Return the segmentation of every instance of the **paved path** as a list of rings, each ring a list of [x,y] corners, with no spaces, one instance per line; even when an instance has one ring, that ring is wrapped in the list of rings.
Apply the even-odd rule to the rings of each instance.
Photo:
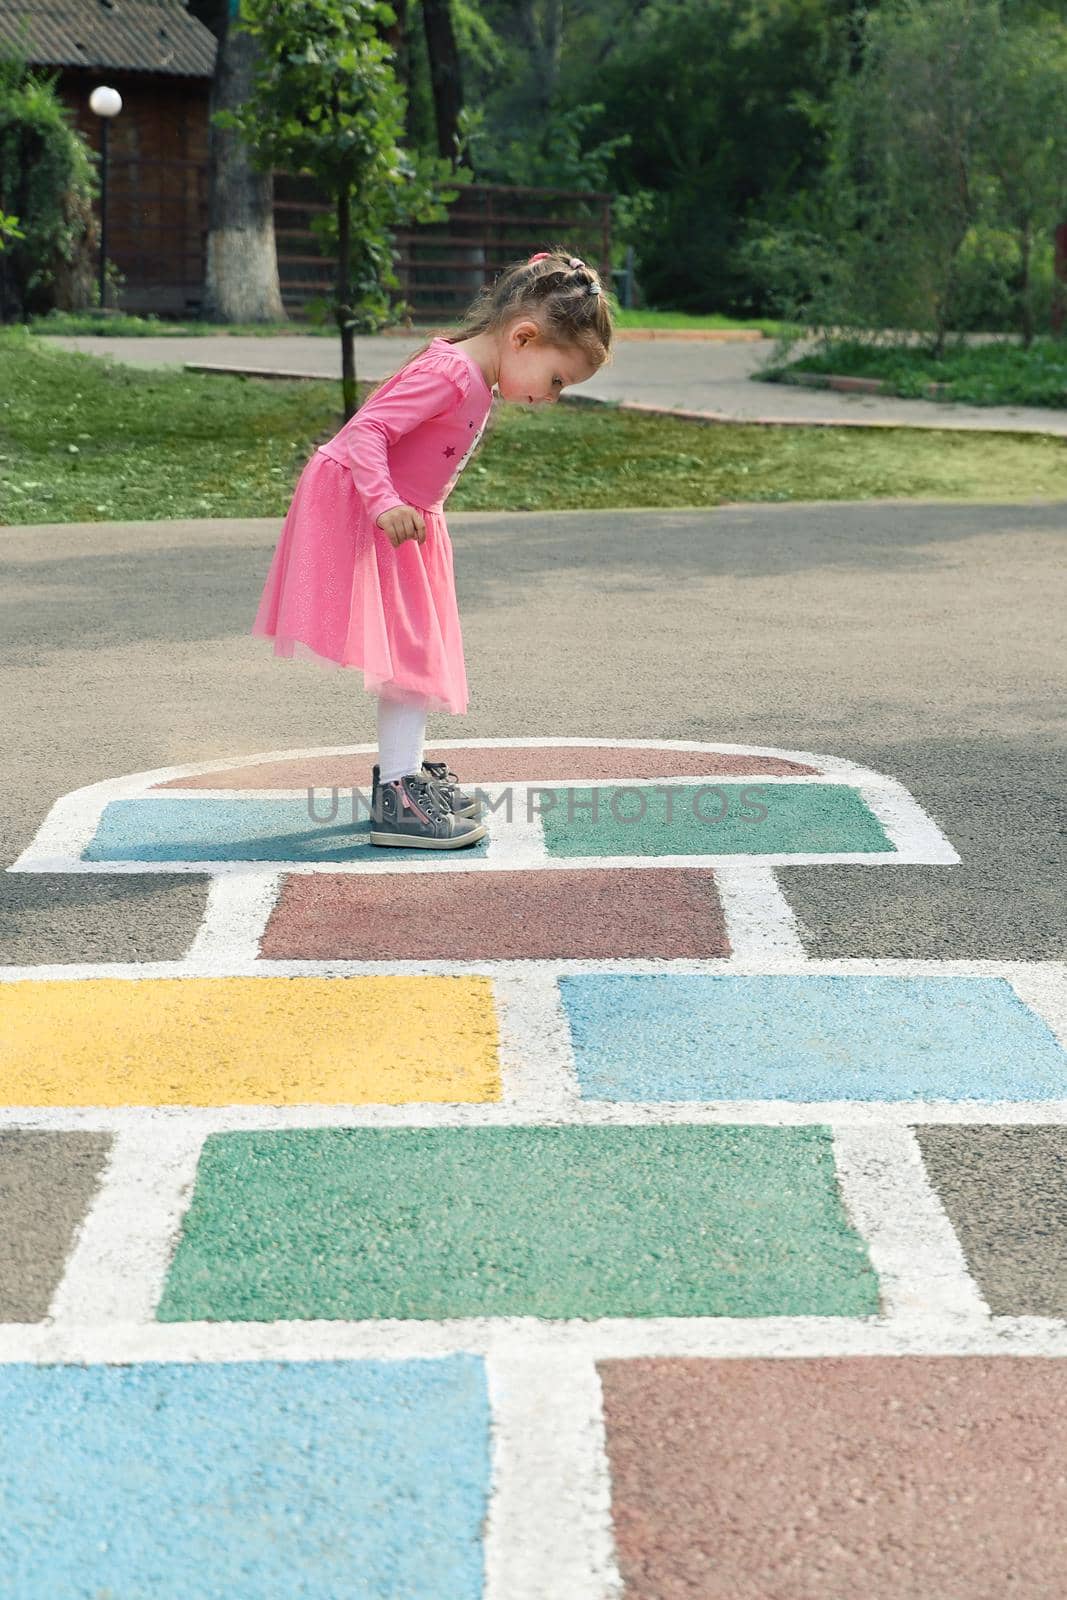
[[[984,407],[817,390],[754,381],[753,374],[773,359],[775,340],[739,343],[619,339],[611,365],[576,391],[597,398],[708,412],[735,419],[833,420],[840,422],[895,422],[915,426],[1067,433],[1067,410],[1018,406]],[[339,341],[316,336],[284,335],[275,337],[113,338],[90,336],[48,336],[53,344],[135,364],[172,365],[188,361],[340,376]],[[388,337],[356,339],[356,367],[359,377],[379,381],[426,341],[422,336]]]
[[[197,1595],[205,1569],[233,1600],[305,1594],[319,1600],[803,1600],[952,1594],[1041,1600],[1065,1589],[1067,1252],[1060,1174],[1067,1156],[1067,969],[1055,811],[1063,771],[1063,505],[984,507],[867,502],[659,513],[457,514],[451,519],[472,695],[468,717],[434,717],[427,742],[496,807],[484,845],[419,862],[365,843],[374,706],[354,674],[277,660],[247,633],[279,519],[5,529],[6,624],[0,690],[13,713],[0,811],[0,1191],[0,1409],[5,1419],[0,1588],[20,1596]]]

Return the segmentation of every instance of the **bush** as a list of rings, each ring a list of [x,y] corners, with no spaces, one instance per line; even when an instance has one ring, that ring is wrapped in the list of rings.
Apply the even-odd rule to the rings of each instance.
[[[93,256],[96,232],[91,205],[96,190],[91,150],[69,121],[71,114],[55,93],[56,77],[35,76],[20,59],[0,58],[0,211],[16,215],[22,237],[9,238],[0,256],[0,321],[19,320],[57,308],[73,310],[93,303]]]

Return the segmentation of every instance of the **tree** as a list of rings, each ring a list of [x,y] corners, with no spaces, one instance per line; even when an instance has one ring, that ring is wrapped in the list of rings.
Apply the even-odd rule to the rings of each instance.
[[[605,185],[625,195],[646,194],[651,200],[627,231],[637,255],[639,277],[649,303],[696,311],[725,310],[748,316],[766,309],[753,301],[751,277],[736,254],[744,223],[752,214],[781,217],[790,196],[816,180],[824,159],[825,138],[813,122],[809,106],[825,97],[845,50],[830,19],[828,0],[656,0],[619,21],[610,55],[597,67],[592,47],[584,64],[573,59],[578,22],[567,19],[571,42],[560,78],[569,104],[599,104],[604,108],[587,133],[593,146],[628,132],[632,139],[613,156]],[[591,44],[586,20],[583,43]]]
[[[458,151],[457,138],[463,101],[461,69],[451,15],[450,0],[421,0],[436,123],[438,152],[444,159],[455,159]]]
[[[996,215],[1014,234],[1019,262],[1016,302],[1024,346],[1033,343],[1034,323],[1031,272],[1036,237],[1050,233],[1067,215],[1067,27],[1048,18],[1039,26],[1024,24],[1001,28],[996,48],[984,61],[979,95],[982,156],[994,180]]]
[[[940,358],[949,332],[965,309],[964,263],[976,240],[1006,226],[1015,235],[1019,256],[1018,314],[1027,343],[1033,335],[1029,266],[1036,232],[1052,232],[1067,199],[1067,34],[1062,23],[1049,17],[1037,27],[1005,0],[886,0],[879,11],[866,17],[863,66],[852,79],[839,81],[831,115],[836,131],[826,178],[826,202],[835,219],[827,241],[839,256],[840,309],[864,324],[930,330],[932,353]]]
[[[272,170],[254,167],[247,142],[236,130],[219,124],[214,113],[242,107],[249,94],[258,52],[257,42],[239,23],[239,0],[229,0],[221,12],[215,70],[210,99],[208,219],[203,307],[207,319],[228,322],[273,322],[285,319],[280,290],[274,229]]]
[[[439,189],[452,176],[468,181],[473,174],[441,157],[412,153],[401,147],[405,99],[391,66],[392,51],[381,30],[396,24],[396,13],[382,0],[286,0],[241,0],[241,24],[261,45],[245,104],[218,113],[219,123],[239,129],[255,153],[255,162],[311,175],[331,204],[331,213],[314,224],[322,245],[336,253],[336,280],[332,310],[341,338],[345,419],[357,410],[353,334],[358,320],[374,327],[389,314],[387,290],[400,286],[392,265],[391,230],[412,221],[447,219],[442,201],[454,199],[459,191]]]

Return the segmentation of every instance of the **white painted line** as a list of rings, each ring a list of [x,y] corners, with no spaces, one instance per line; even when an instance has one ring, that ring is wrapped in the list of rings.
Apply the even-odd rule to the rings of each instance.
[[[181,1228],[182,1219],[192,1196],[204,1134],[190,1126],[161,1129],[154,1119],[146,1118],[117,1134],[95,1198],[85,1217],[49,1308],[49,1318],[56,1327],[80,1328],[117,1323],[145,1324],[153,1317]]]
[[[804,962],[806,958],[796,918],[780,886],[772,866],[750,863],[743,865],[716,864],[712,872],[715,888],[723,908],[728,943],[734,959],[749,962],[760,962],[777,970],[782,961]]]
[[[486,1371],[492,1411],[493,1459],[490,1503],[485,1532],[485,1600],[618,1600],[623,1584],[616,1565],[600,1380],[593,1360],[576,1358],[570,1351],[530,1350],[522,1334],[498,1326],[491,1337]]]
[[[331,959],[234,961],[221,976],[252,976],[268,980],[293,976],[407,976],[423,974],[509,976],[540,972],[554,976],[578,974],[768,975],[767,961],[758,956],[725,958],[525,958],[460,961],[453,958],[415,961]],[[810,958],[801,954],[775,959],[773,974],[920,977],[1001,977],[1016,987],[1033,981],[1047,998],[1067,981],[1067,963],[1047,961],[1022,962],[980,958]],[[149,962],[79,962],[0,966],[0,983],[54,979],[122,978],[132,980],[191,975],[185,959]]]
[[[528,1341],[530,1356],[546,1351],[578,1361],[658,1357],[728,1358],[922,1354],[1019,1354],[1067,1358],[1067,1319],[1017,1317],[935,1320],[812,1316],[769,1318],[653,1318],[540,1321],[535,1318],[339,1321],[127,1323],[74,1327],[43,1324],[0,1324],[0,1362],[122,1363],[148,1361],[204,1361],[376,1359],[418,1359],[462,1352],[489,1356],[505,1334]]]
[[[489,830],[485,860],[467,863],[483,870],[498,871],[543,869],[551,865],[546,846],[542,816],[537,810],[528,816],[527,793],[523,791],[516,804],[513,797],[509,805],[505,786],[486,786],[478,790],[485,800],[482,817]],[[501,792],[504,796],[502,809],[490,810],[491,803],[500,797]],[[461,867],[458,856],[452,866]]]
[[[825,1126],[873,1130],[907,1128],[922,1124],[965,1125],[1062,1126],[1067,1123],[1067,1100],[1005,1102],[904,1100],[899,1102],[793,1102],[778,1100],[699,1102],[574,1101],[569,1107],[546,1071],[542,1090],[535,1073],[522,1076],[514,1096],[480,1104],[409,1102],[398,1104],[333,1103],[280,1106],[0,1106],[0,1130],[111,1131],[118,1133],[134,1130],[146,1119],[155,1119],[202,1133],[320,1128],[475,1127],[559,1125],[593,1126]]]
[[[834,1129],[834,1157],[845,1207],[857,1231],[864,1237],[879,1282],[885,1310],[895,1325],[913,1323],[921,1336],[940,1337],[951,1327],[960,1338],[981,1331],[992,1315],[967,1268],[960,1244],[944,1209],[927,1176],[916,1137],[910,1128],[869,1130],[839,1126]]]
[[[1029,964],[1015,963],[1004,975],[1022,1002],[1045,1022],[1061,1046],[1067,1051],[1067,963],[1042,962]],[[1065,1058],[1065,1087],[1067,1087],[1067,1058]]]
[[[942,865],[960,864],[961,857],[943,833],[902,784],[881,775],[876,782],[864,782],[856,786],[860,798],[879,821],[898,854],[895,859],[902,862]]]
[[[260,954],[260,942],[283,885],[285,874],[217,875],[211,879],[202,922],[183,963],[186,973],[204,975],[225,975],[230,973],[234,964],[249,965],[257,962]]]
[[[504,1097],[496,1106],[502,1122],[571,1122],[580,1108],[580,1088],[575,1067],[570,1030],[556,976],[543,970],[497,974],[492,981],[498,1019],[500,1068]]]
[[[508,859],[506,843],[500,834],[501,849],[494,860],[488,855],[498,841],[495,837],[482,858],[471,858],[471,847],[462,847],[433,860],[431,851],[410,850],[411,860],[378,860],[378,847],[366,846],[366,857],[335,861],[261,860],[236,861],[219,859],[150,861],[146,860],[84,861],[73,857],[53,856],[30,860],[6,871],[80,875],[90,873],[122,874],[181,873],[203,876],[324,873],[335,875],[371,873],[466,872],[526,870],[532,865],[541,870],[655,870],[759,865],[765,867],[852,864],[871,867],[928,864],[925,858],[908,857],[894,852],[768,852],[764,854],[715,853],[650,856],[590,856],[548,857],[539,863],[523,858],[512,864]]]

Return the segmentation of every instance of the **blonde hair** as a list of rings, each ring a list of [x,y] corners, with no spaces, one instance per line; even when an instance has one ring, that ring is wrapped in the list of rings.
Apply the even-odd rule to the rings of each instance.
[[[502,269],[492,284],[485,285],[468,307],[458,328],[451,328],[436,336],[454,344],[485,332],[495,332],[516,319],[528,317],[540,327],[547,343],[562,349],[578,347],[596,369],[609,361],[614,326],[607,296],[597,271],[583,262],[575,268],[569,265],[576,253],[558,245],[534,263],[524,259]],[[407,358],[399,370],[430,348],[431,341]],[[589,292],[592,282],[600,286],[600,293]]]

